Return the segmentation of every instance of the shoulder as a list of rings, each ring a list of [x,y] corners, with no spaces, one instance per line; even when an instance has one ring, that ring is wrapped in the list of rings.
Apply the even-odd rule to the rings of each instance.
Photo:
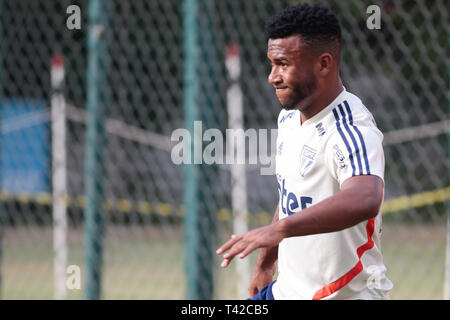
[[[362,140],[366,137],[371,140],[375,139],[382,143],[383,138],[383,134],[378,128],[375,120],[372,114],[369,110],[363,103],[360,98],[353,94],[348,92],[347,91],[343,98],[337,102],[330,113],[330,122],[332,122],[333,131],[332,129],[329,138],[329,143],[332,147],[338,142],[350,143],[354,140]]]
[[[360,98],[353,94],[348,91],[345,97],[341,104],[343,109],[344,109],[344,113],[341,112],[342,117],[347,117],[347,121],[353,121],[353,123],[357,123],[358,125],[371,126],[377,127],[376,122],[372,114],[368,108],[364,104]]]

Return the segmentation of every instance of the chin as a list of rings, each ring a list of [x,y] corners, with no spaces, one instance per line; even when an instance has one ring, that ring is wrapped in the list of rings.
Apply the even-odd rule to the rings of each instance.
[[[283,109],[288,110],[293,110],[298,109],[297,106],[299,105],[298,101],[288,101],[280,99],[279,100],[279,101]]]
[[[283,109],[288,110],[288,111],[296,109],[295,106],[289,105],[288,105],[281,103],[282,110]]]
[[[297,110],[301,111],[307,108],[310,104],[310,102],[309,104],[306,98],[299,101],[294,102],[290,103],[283,103],[280,101],[281,104],[283,109],[288,110]]]

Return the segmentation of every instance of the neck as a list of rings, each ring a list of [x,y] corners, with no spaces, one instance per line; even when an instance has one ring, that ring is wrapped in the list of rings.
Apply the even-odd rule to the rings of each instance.
[[[340,78],[334,84],[334,85],[328,88],[325,92],[319,93],[317,98],[306,108],[300,112],[300,119],[301,123],[302,123],[311,118],[325,108],[344,90],[342,82]]]

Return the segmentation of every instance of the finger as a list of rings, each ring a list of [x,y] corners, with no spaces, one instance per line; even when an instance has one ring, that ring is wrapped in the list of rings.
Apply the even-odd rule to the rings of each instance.
[[[241,238],[233,244],[233,245],[229,250],[223,257],[227,259],[231,259],[243,251],[244,251],[247,246],[248,241],[245,241]]]
[[[223,268],[226,268],[229,264],[231,260],[227,259],[224,259],[221,264],[222,269]]]
[[[229,252],[224,255],[224,259],[221,264],[222,267],[224,268],[228,266],[235,255],[239,253],[242,249],[237,249],[240,251],[236,251],[236,249],[240,246],[236,247],[236,242],[231,248]],[[234,238],[237,236],[231,236]],[[238,239],[239,242],[242,239]]]
[[[237,243],[233,248],[231,248],[229,252],[223,255],[224,259],[232,260],[230,259],[232,259],[239,254],[240,254],[245,250],[246,250],[248,244],[245,243],[241,241],[242,242]],[[253,248],[250,252],[254,250]],[[239,258],[243,258],[245,257],[241,257]]]
[[[236,236],[234,235],[232,235],[230,240],[229,240],[226,242],[218,249],[216,251],[217,254],[221,254],[228,250],[234,243],[236,238]]]
[[[239,256],[239,258],[243,259],[244,258],[252,252],[258,248],[258,246],[253,242],[246,246],[245,248],[241,253]]]
[[[237,241],[241,238],[233,234],[231,237],[231,239],[229,240],[218,249],[216,251],[217,254],[221,254],[225,252],[231,248]]]

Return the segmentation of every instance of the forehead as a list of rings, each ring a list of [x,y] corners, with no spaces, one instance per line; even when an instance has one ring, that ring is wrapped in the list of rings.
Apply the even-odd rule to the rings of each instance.
[[[268,57],[272,56],[287,55],[294,55],[301,52],[304,46],[304,42],[302,41],[300,36],[296,35],[293,35],[285,38],[271,39],[268,40],[268,48],[267,53]]]

